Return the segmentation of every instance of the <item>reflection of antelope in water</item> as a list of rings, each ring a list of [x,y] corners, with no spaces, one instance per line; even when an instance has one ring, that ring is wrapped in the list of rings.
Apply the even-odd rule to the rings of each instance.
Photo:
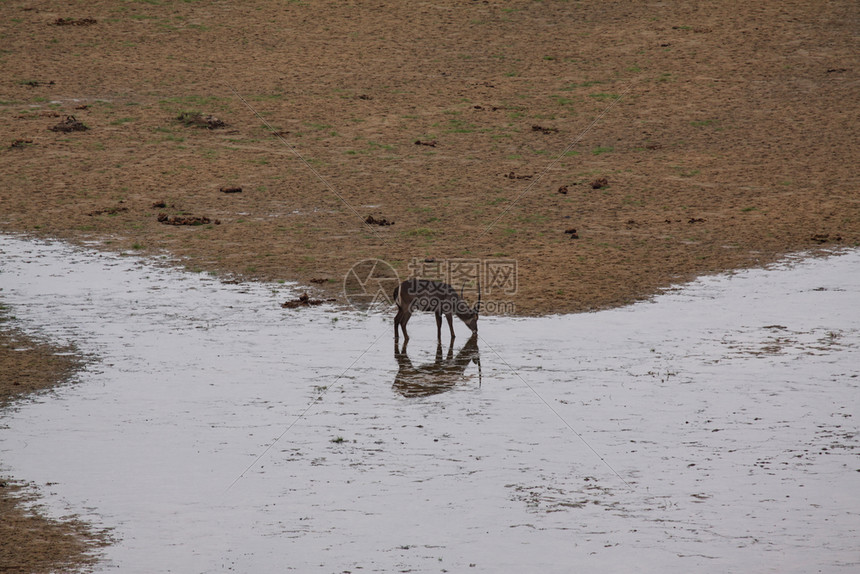
[[[480,359],[477,341],[477,334],[473,334],[455,357],[453,353],[453,346],[449,345],[447,356],[443,360],[442,343],[438,342],[434,363],[414,367],[406,351],[408,340],[404,341],[402,349],[398,349],[398,344],[395,340],[394,355],[399,367],[393,386],[395,391],[406,397],[424,397],[448,391],[464,378],[464,372],[471,362],[478,364],[480,385]]]

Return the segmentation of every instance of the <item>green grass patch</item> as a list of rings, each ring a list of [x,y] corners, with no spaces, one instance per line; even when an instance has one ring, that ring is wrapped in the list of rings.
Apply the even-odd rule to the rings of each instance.
[[[473,133],[477,127],[475,125],[464,120],[454,118],[449,120],[449,127],[446,131],[446,133]]]
[[[406,232],[407,235],[413,237],[420,237],[431,238],[435,236],[436,232],[428,228],[421,227],[410,230]]]
[[[619,94],[613,93],[596,93],[592,94],[589,94],[589,97],[596,99],[600,101],[611,100],[615,100],[619,98]]]
[[[586,88],[604,83],[601,81],[593,80],[591,81],[586,81],[579,83],[573,82],[567,84],[561,89],[565,91],[570,91],[579,88]]]
[[[196,109],[210,109],[216,107],[223,109],[226,108],[226,104],[229,100],[229,98],[218,96],[185,95],[183,96],[173,96],[159,100],[159,104],[166,107],[172,107]]]

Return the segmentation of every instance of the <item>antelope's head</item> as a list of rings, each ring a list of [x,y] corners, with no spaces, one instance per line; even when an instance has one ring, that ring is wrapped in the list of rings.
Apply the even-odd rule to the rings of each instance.
[[[473,334],[477,333],[478,329],[477,325],[481,302],[481,294],[480,283],[478,283],[478,300],[474,307],[468,307],[462,297],[465,286],[461,290],[461,300],[465,308],[463,313],[458,315],[471,330]]]
[[[478,329],[477,325],[478,319],[478,312],[474,309],[468,313],[468,315],[464,316],[463,319],[466,325],[472,330],[473,334],[477,333]]]

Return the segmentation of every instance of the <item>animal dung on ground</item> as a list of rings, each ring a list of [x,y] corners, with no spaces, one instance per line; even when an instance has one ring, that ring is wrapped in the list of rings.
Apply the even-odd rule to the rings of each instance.
[[[540,133],[547,134],[558,133],[558,128],[552,127],[545,127],[538,125],[532,125],[532,131],[542,132]]]
[[[571,228],[564,231],[565,234],[569,234],[570,235],[570,239],[578,239],[579,237],[576,229],[572,228]]]
[[[44,81],[31,80],[23,82],[23,85],[30,87],[51,86],[55,85],[55,81],[51,80],[46,82]]]
[[[187,126],[210,129],[216,129],[228,126],[225,122],[212,115],[207,115],[197,112],[182,112],[177,117],[178,120]]]
[[[438,142],[435,140],[421,141],[423,140],[416,140],[414,145],[420,145],[432,147],[436,147]]]
[[[607,178],[603,177],[605,178],[599,178],[590,183],[592,184],[591,185],[592,189],[600,189],[608,186],[608,182]]]
[[[518,175],[513,171],[510,172],[504,175],[506,178],[514,180],[525,180],[530,179],[534,176],[532,175]]]
[[[79,121],[73,116],[66,116],[65,120],[50,128],[50,131],[65,133],[80,131],[85,131],[89,128]]]
[[[33,141],[28,139],[16,139],[10,144],[9,148],[23,148],[33,144]]]
[[[195,226],[208,224],[212,223],[216,225],[220,225],[220,220],[216,219],[214,221],[205,216],[169,216],[164,213],[160,213],[157,218],[158,221],[167,225],[184,225]]]
[[[702,223],[706,221],[704,218],[699,218],[693,217],[688,220],[688,223],[693,224],[698,223]]]
[[[83,18],[79,19],[71,18],[58,18],[52,22],[53,25],[58,26],[87,26],[96,24],[97,20],[90,18]]]
[[[814,242],[821,244],[831,242],[838,242],[842,241],[842,237],[839,235],[832,236],[829,234],[813,234],[810,239]]]
[[[558,188],[558,193],[563,194],[567,194],[568,192],[568,188],[566,185]]]
[[[236,193],[241,193],[243,188],[239,187],[220,187],[220,192],[229,194]]]
[[[331,302],[336,300],[334,299],[327,299],[323,300],[319,299],[311,299],[306,292],[304,293],[296,299],[282,303],[281,307],[291,309],[302,307],[313,306],[322,304],[326,302]]]
[[[366,224],[371,225],[387,226],[394,225],[394,221],[390,221],[386,218],[382,218],[376,219],[372,215],[368,215],[365,221]]]

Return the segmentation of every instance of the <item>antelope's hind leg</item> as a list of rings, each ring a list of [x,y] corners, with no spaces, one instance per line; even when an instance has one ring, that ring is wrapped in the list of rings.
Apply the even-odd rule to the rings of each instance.
[[[453,314],[449,313],[445,315],[448,323],[452,341],[455,337],[455,334],[453,324]],[[441,329],[441,316],[439,319],[440,327]],[[440,336],[441,338],[441,333]]]
[[[398,307],[398,310],[394,319],[394,337],[396,341],[399,337],[399,333],[398,330],[402,316],[402,309]]]
[[[435,315],[437,327],[437,339],[440,343],[441,341],[441,334],[442,316],[441,312],[436,311]]]
[[[398,315],[400,315],[400,319],[399,324],[403,332],[404,338],[404,344],[409,338],[406,328],[406,326],[411,316],[411,312],[402,308]],[[395,327],[395,334],[396,332],[396,325]]]

